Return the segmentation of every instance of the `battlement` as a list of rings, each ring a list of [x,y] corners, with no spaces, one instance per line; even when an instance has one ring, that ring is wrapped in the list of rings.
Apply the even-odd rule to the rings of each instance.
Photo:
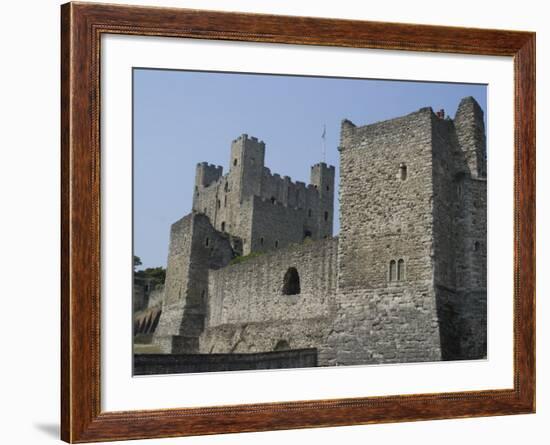
[[[248,134],[244,133],[232,141],[232,143],[236,143],[240,141],[245,141],[243,142],[249,141],[260,144],[265,146],[265,141],[261,140],[254,136],[249,136]]]
[[[348,146],[353,145],[355,140],[360,139],[379,137],[386,137],[390,135],[401,128],[405,129],[410,128],[413,121],[417,126],[424,117],[427,125],[429,121],[429,117],[435,116],[431,107],[424,107],[416,111],[399,117],[358,126],[345,118],[341,124],[341,140],[340,149],[344,149]]]
[[[276,181],[281,187],[284,186],[302,190],[317,190],[316,184],[312,183],[306,184],[305,182],[297,180],[298,181],[293,181],[291,177],[287,175],[282,176],[278,173],[272,173],[268,167],[263,167],[263,182]],[[323,169],[329,172],[335,173],[335,167],[322,162],[313,165],[310,169]]]
[[[206,162],[202,162],[197,164],[196,168],[195,185],[196,188],[204,187],[208,187],[214,182],[218,181],[222,177],[223,173],[223,167],[218,165],[210,164]]]
[[[346,119],[341,122],[340,152],[349,148],[375,150],[388,144],[392,139],[397,140],[407,135],[411,136],[414,132],[423,133],[428,137],[434,132],[439,133],[448,133],[450,139],[455,139],[466,161],[463,169],[470,173],[472,177],[486,177],[486,141],[483,110],[474,98],[470,96],[461,100],[453,120],[442,108],[436,112],[430,107],[423,107],[416,111],[403,116],[359,126]],[[401,149],[402,145],[396,144],[394,146]]]
[[[325,162],[321,162],[313,165],[312,168],[319,167],[317,168],[327,169],[333,171],[335,171],[335,166],[331,165],[327,165]]]

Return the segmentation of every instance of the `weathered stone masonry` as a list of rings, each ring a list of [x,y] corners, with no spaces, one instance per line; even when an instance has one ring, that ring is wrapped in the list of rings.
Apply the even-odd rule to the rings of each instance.
[[[264,166],[265,142],[243,135],[232,142],[228,174],[220,166],[198,164],[192,212],[172,226],[162,314],[152,340],[164,353],[241,353],[313,348],[318,351],[318,365],[335,365],[485,358],[486,354],[486,144],[482,110],[473,98],[462,99],[454,120],[426,108],[402,117],[360,127],[346,120],[342,122],[340,148],[340,237],[332,238],[334,182],[334,167],[321,163],[312,167],[310,186],[272,173]],[[234,257],[244,255],[243,261],[231,264]]]

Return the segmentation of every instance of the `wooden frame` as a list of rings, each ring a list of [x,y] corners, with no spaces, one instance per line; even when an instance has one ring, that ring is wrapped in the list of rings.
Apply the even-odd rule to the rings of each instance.
[[[326,19],[94,4],[68,3],[61,8],[61,65],[62,229],[61,322],[62,332],[61,437],[67,442],[83,442],[329,426],[464,417],[533,413],[535,409],[535,33]],[[514,359],[514,389],[416,395],[323,400],[200,408],[121,412],[102,412],[100,406],[100,193],[99,99],[100,36],[105,33],[333,46],[510,56],[514,58],[515,82]]]

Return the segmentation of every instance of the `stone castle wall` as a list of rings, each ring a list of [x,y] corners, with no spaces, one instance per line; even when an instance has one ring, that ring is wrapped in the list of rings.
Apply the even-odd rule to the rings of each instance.
[[[318,348],[320,365],[328,364],[325,346],[335,315],[334,295],[336,291],[337,273],[337,238],[292,245],[210,273],[207,326],[200,340],[200,351],[206,353],[231,351],[253,353],[282,349]],[[296,268],[300,278],[300,293],[296,295],[283,295],[284,277],[290,267]]]
[[[210,272],[207,327],[220,325],[241,322],[246,323],[268,321],[303,319],[328,316],[330,312],[331,301],[336,291],[337,269],[337,238],[297,244],[279,250],[266,253],[252,259]],[[283,295],[284,276],[290,267],[296,268],[300,279],[300,293],[296,295]]]
[[[208,287],[208,278],[209,270],[223,267],[227,265],[233,256],[233,252],[228,235],[219,232],[214,229],[205,215],[192,213],[172,225],[170,240],[169,258],[164,291],[164,301],[161,318],[155,335],[165,352],[183,352],[196,350],[198,346],[198,339],[204,328]],[[178,337],[174,344],[172,337]]]
[[[322,163],[312,167],[310,186],[273,174],[264,166],[265,143],[244,135],[232,142],[229,172],[224,176],[221,167],[204,164],[198,165],[193,213],[173,225],[164,303],[157,342],[168,352],[251,353],[290,349],[317,348],[319,365],[340,365],[432,361],[462,358],[483,358],[486,354],[486,148],[482,111],[472,98],[464,98],[453,120],[426,108],[402,117],[359,127],[346,120],[342,122],[340,146],[340,238],[332,238],[334,186],[334,169]],[[300,276],[300,294],[285,295],[282,290],[286,274],[294,267]],[[230,264],[231,257],[261,252],[236,264]],[[314,241],[303,242],[306,235]]]

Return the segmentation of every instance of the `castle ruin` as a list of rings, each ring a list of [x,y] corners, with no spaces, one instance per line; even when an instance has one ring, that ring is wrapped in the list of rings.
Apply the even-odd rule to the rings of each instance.
[[[340,231],[338,237],[332,237],[335,167],[320,163],[312,166],[309,185],[273,173],[264,165],[265,143],[245,134],[232,142],[228,172],[224,176],[222,167],[202,163],[197,165],[192,212],[172,225],[166,279],[156,321],[140,333],[148,333],[151,343],[165,354],[257,353],[315,348],[319,366],[411,362],[484,358],[486,354],[486,142],[482,109],[472,97],[463,98],[453,119],[426,107],[402,117],[359,127],[347,120],[342,121],[340,140]]]

